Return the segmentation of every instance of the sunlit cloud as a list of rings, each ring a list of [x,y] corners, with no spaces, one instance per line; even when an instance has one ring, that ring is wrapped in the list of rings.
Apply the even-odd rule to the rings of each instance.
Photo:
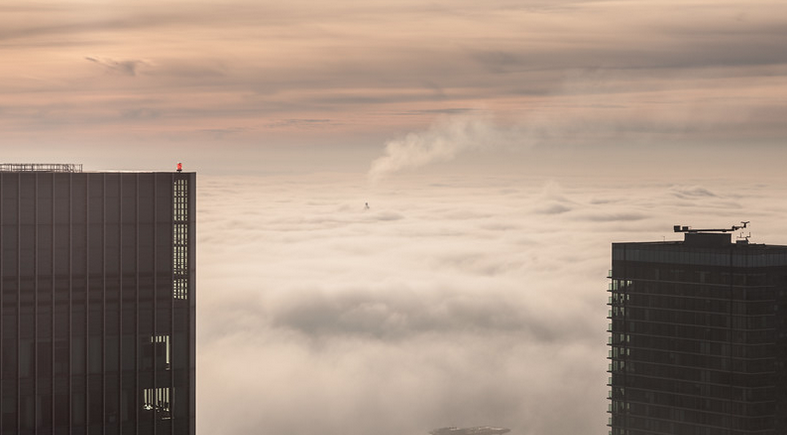
[[[199,205],[200,291],[200,429],[228,433],[261,432],[416,435],[446,425],[498,424],[524,435],[598,434],[606,432],[606,277],[611,242],[675,239],[673,224],[724,226],[743,220],[752,220],[753,242],[786,243],[779,204],[780,190],[736,182],[657,180],[629,186],[591,179],[491,178],[394,177],[370,190],[356,177],[202,177]],[[544,214],[543,204],[565,205],[561,213]],[[689,209],[676,192],[691,195]],[[562,410],[572,408],[570,419]]]

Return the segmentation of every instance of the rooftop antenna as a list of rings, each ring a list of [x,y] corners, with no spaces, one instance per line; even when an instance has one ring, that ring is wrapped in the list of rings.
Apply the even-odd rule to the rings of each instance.
[[[741,221],[741,225],[734,225],[729,228],[711,229],[695,229],[688,226],[674,225],[673,229],[675,233],[695,233],[718,232],[733,232],[742,229],[746,228],[750,221]]]

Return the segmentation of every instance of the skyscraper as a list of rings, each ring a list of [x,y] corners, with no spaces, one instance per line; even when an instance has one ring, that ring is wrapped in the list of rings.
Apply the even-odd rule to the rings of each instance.
[[[787,357],[787,247],[749,243],[747,238],[733,243],[729,233],[741,227],[718,230],[694,230],[687,227],[675,227],[676,232],[686,233],[683,241],[631,243],[613,243],[610,291],[610,379],[609,427],[612,435],[670,434],[716,435],[787,434],[787,377],[784,369]]]
[[[195,433],[195,300],[194,296],[195,174],[182,172],[82,172],[81,165],[59,164],[1,164],[0,169],[0,320],[1,351],[0,431],[3,435],[172,434],[190,435]]]

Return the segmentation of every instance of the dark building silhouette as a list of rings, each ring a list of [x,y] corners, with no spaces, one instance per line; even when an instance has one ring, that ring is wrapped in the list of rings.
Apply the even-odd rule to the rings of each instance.
[[[610,291],[610,388],[609,425],[611,435],[681,434],[702,435],[787,434],[787,377],[784,369],[787,357],[787,247],[748,243],[746,239],[732,243],[730,234],[676,227],[676,231],[686,233],[684,241],[636,243],[613,243]]]
[[[195,300],[194,296],[195,174],[183,172],[159,173],[82,172],[81,165],[5,164],[0,165],[0,323],[1,351],[0,431],[3,435],[172,434],[195,434]]]

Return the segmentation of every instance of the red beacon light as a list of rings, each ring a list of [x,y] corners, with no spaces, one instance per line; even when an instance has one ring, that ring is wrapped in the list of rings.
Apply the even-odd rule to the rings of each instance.
[[[182,172],[182,163],[177,163],[177,172]]]

